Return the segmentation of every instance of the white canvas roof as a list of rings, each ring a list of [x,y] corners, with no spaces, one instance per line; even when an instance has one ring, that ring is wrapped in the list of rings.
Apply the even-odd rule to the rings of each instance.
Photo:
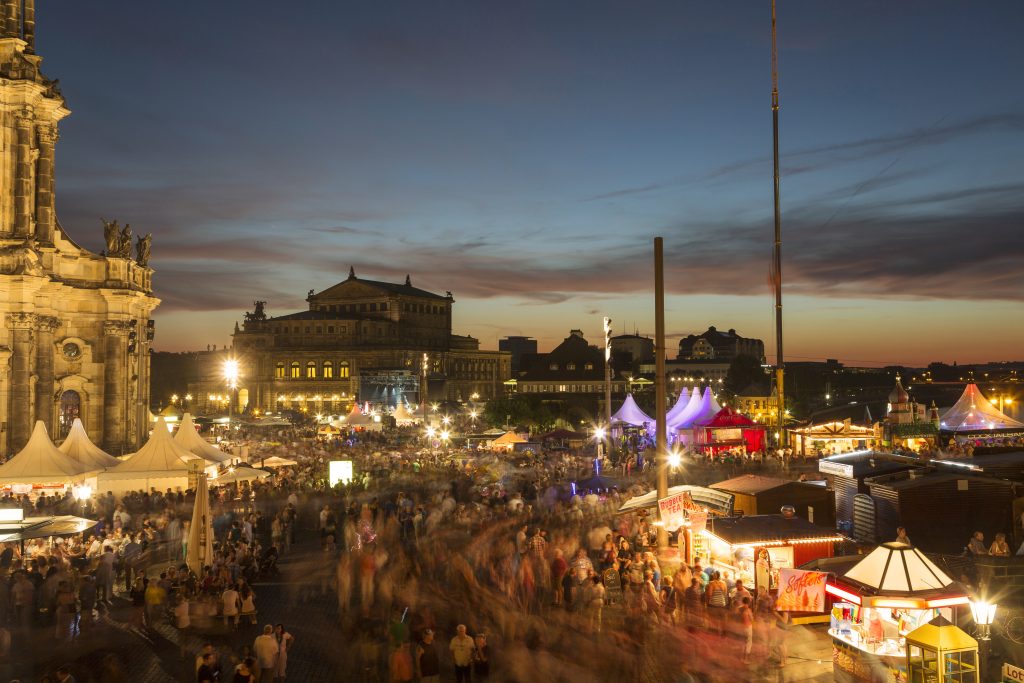
[[[15,483],[27,484],[70,483],[84,479],[102,468],[91,464],[87,464],[74,459],[62,452],[51,442],[43,422],[38,420],[25,447],[0,467],[0,484]]]
[[[126,460],[101,475],[99,480],[120,479],[143,479],[187,475],[190,468],[188,461],[196,459],[195,455],[175,443],[170,436],[164,419],[159,417],[146,444]]]
[[[715,399],[711,391],[711,387],[706,387],[697,410],[691,414],[686,416],[687,420],[683,423],[677,426],[677,428],[686,428],[700,426],[713,420],[716,415],[720,412],[721,408]]]
[[[676,402],[666,415],[666,424],[670,426],[683,412],[688,407],[690,398],[690,391],[688,387],[683,387]]]
[[[635,426],[642,426],[650,423],[654,423],[654,420],[644,413],[636,403],[631,394],[628,393],[620,409],[611,417],[612,423],[626,423]]]
[[[95,468],[108,468],[118,465],[121,461],[102,450],[91,441],[80,418],[75,418],[68,434],[64,441],[58,448],[62,452],[77,461]]]
[[[191,414],[186,412],[173,440],[178,446],[191,453],[195,457],[199,457],[209,462],[220,464],[231,460],[231,456],[205,441],[197,432]]]
[[[941,416],[940,421],[941,429],[947,431],[974,431],[1024,427],[1024,424],[1007,416],[988,401],[981,393],[976,384],[972,383],[967,385],[963,393],[956,403]]]
[[[397,424],[401,425],[406,424],[411,424],[419,421],[419,417],[408,410],[403,403],[399,403],[395,411],[393,416]]]
[[[916,593],[940,589],[952,584],[954,581],[917,549],[907,544],[890,541],[877,547],[846,573],[844,577],[876,590],[880,594],[888,594],[911,595]]]
[[[698,387],[694,387],[690,396],[687,405],[673,419],[665,421],[669,430],[677,430],[683,428],[688,427],[693,415],[699,411],[701,402],[701,393]]]

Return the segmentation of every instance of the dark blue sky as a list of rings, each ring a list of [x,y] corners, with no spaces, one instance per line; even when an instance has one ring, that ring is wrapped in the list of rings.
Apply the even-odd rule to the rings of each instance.
[[[84,246],[101,249],[100,215],[154,234],[153,258],[160,306],[158,348],[185,349],[226,342],[234,320],[259,297],[274,315],[303,308],[305,292],[343,280],[351,264],[365,277],[400,280],[410,272],[415,285],[456,294],[456,329],[493,348],[499,335],[528,333],[548,348],[578,326],[596,341],[602,314],[612,315],[620,329],[651,331],[650,238],[666,238],[669,332],[679,335],[715,324],[770,339],[772,315],[766,278],[771,246],[769,3],[762,2],[264,2],[41,2],[37,43],[48,76],[59,78],[73,115],[64,122],[58,153],[58,206],[63,227]],[[837,357],[853,361],[985,360],[1018,356],[1024,337],[1024,192],[1023,2],[832,2],[780,0],[779,24],[787,338],[793,358]]]

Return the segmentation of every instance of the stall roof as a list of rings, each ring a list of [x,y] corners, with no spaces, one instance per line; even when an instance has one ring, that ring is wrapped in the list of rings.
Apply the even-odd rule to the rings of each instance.
[[[94,464],[76,460],[58,449],[50,440],[43,422],[37,420],[28,441],[22,449],[9,460],[0,466],[0,483],[11,483],[28,484],[69,483],[82,480],[102,469]]]
[[[818,470],[823,473],[838,474],[852,478],[858,478],[886,474],[924,465],[925,463],[915,457],[865,450],[821,458]]]
[[[731,515],[733,511],[734,496],[732,494],[704,487],[687,485],[680,485],[668,488],[668,497],[683,492],[688,492],[691,498],[696,504],[706,507],[711,511],[721,515]],[[627,500],[619,509],[618,513],[622,514],[641,509],[656,507],[658,498],[656,490]]]
[[[0,542],[17,542],[25,540],[55,536],[66,536],[84,532],[99,523],[96,521],[69,515],[50,517],[33,517],[25,518],[21,523],[0,523]]]
[[[843,575],[843,579],[870,589],[879,595],[897,595],[904,596],[947,588],[955,582],[919,550],[908,544],[896,542],[889,542],[881,544]]]
[[[758,475],[746,474],[735,478],[711,484],[711,488],[738,494],[753,495],[794,483],[802,483],[791,480]]]
[[[942,472],[927,471],[919,473],[899,472],[867,478],[865,482],[869,485],[882,486],[895,490],[902,490],[933,485],[949,481],[968,480],[979,480],[988,483],[1001,484],[1007,487],[1013,486],[1013,482],[1001,479],[990,477],[979,476],[969,471],[959,472]]]
[[[708,531],[718,538],[732,545],[768,543],[784,544],[795,541],[820,540],[824,542],[846,540],[843,536],[825,529],[796,516],[786,517],[780,514],[771,514],[724,518],[709,518],[708,523]]]

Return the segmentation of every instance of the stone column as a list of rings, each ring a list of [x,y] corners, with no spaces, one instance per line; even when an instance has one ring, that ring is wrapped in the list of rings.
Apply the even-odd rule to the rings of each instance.
[[[35,420],[43,420],[51,439],[57,438],[54,426],[55,379],[54,368],[54,333],[60,324],[59,319],[49,316],[38,316],[36,323],[36,354],[35,373],[37,377],[35,399]]]
[[[21,33],[19,23],[19,0],[4,0],[3,35],[4,38],[21,38]]]
[[[35,203],[35,233],[36,239],[40,244],[49,245],[53,243],[54,231],[54,150],[57,134],[55,126],[40,126],[37,130],[39,154],[36,164]]]
[[[104,321],[104,385],[103,448],[113,455],[121,455],[124,451],[127,421],[126,406],[126,371],[127,367],[126,348],[126,340],[129,329],[126,321]]]
[[[33,363],[32,359],[33,333],[36,317],[34,313],[17,312],[8,314],[6,321],[10,331],[12,358],[11,356],[10,395],[9,448],[11,453],[17,452],[26,444],[31,433],[33,412],[31,404]]]
[[[30,229],[32,220],[31,206],[32,202],[31,191],[32,172],[31,145],[33,120],[25,113],[15,116],[15,141],[14,198],[14,236],[28,237],[32,234]]]
[[[35,53],[35,11],[34,6],[35,0],[24,0],[23,30],[24,40],[28,43],[25,52],[31,54]]]

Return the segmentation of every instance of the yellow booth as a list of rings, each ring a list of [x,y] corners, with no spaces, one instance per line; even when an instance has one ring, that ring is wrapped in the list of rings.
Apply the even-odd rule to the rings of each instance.
[[[906,635],[908,683],[979,683],[979,661],[978,642],[943,616],[939,616]]]

